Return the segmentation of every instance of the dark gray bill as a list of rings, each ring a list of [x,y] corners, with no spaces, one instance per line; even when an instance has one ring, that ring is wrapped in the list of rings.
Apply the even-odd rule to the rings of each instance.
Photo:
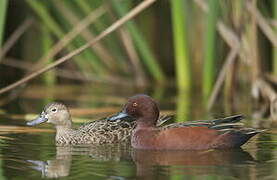
[[[117,114],[109,118],[109,120],[114,121],[118,120],[119,119],[126,118],[124,117],[129,117],[129,115],[125,112],[127,111],[122,111]]]
[[[47,118],[46,118],[44,114],[42,115],[41,115],[35,119],[26,123],[28,126],[33,126],[47,121],[49,119]]]
[[[47,163],[43,161],[32,160],[28,160],[26,161],[30,163],[34,165],[29,167],[37,171],[40,171],[42,175],[42,177],[46,177],[47,167]]]

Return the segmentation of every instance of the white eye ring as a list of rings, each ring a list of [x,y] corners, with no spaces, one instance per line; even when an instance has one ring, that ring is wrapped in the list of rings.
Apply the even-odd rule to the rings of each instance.
[[[54,113],[58,112],[57,111],[56,107],[55,109],[54,107],[51,111]]]

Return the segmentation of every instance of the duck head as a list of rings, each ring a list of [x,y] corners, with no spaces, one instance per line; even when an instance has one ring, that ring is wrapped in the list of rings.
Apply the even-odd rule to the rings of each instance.
[[[130,117],[134,119],[138,125],[154,126],[156,123],[159,117],[159,109],[157,103],[150,97],[146,95],[140,94],[141,95],[136,95],[128,99],[128,101],[124,106],[121,112],[120,112],[114,116],[111,117],[110,120],[113,121],[121,118]]]
[[[35,119],[31,121],[27,122],[27,125],[32,126],[43,123],[44,122],[51,123],[57,126],[60,126],[71,127],[71,123],[72,125],[70,114],[68,109],[64,104],[56,102],[54,102],[45,106],[44,110],[41,112],[40,116]]]

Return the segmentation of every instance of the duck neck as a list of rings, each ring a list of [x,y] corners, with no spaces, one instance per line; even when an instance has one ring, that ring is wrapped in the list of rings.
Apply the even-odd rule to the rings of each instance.
[[[56,139],[59,139],[57,138],[62,137],[68,134],[69,134],[70,131],[72,131],[71,124],[71,122],[65,125],[56,125]]]
[[[137,120],[137,129],[142,129],[151,128],[155,127],[156,121],[153,121],[153,118],[140,118],[138,119]]]

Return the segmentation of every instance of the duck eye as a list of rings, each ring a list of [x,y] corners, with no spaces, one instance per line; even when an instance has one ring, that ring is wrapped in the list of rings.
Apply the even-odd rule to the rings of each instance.
[[[57,109],[55,108],[54,107],[51,111],[55,113],[56,111],[57,113]]]

